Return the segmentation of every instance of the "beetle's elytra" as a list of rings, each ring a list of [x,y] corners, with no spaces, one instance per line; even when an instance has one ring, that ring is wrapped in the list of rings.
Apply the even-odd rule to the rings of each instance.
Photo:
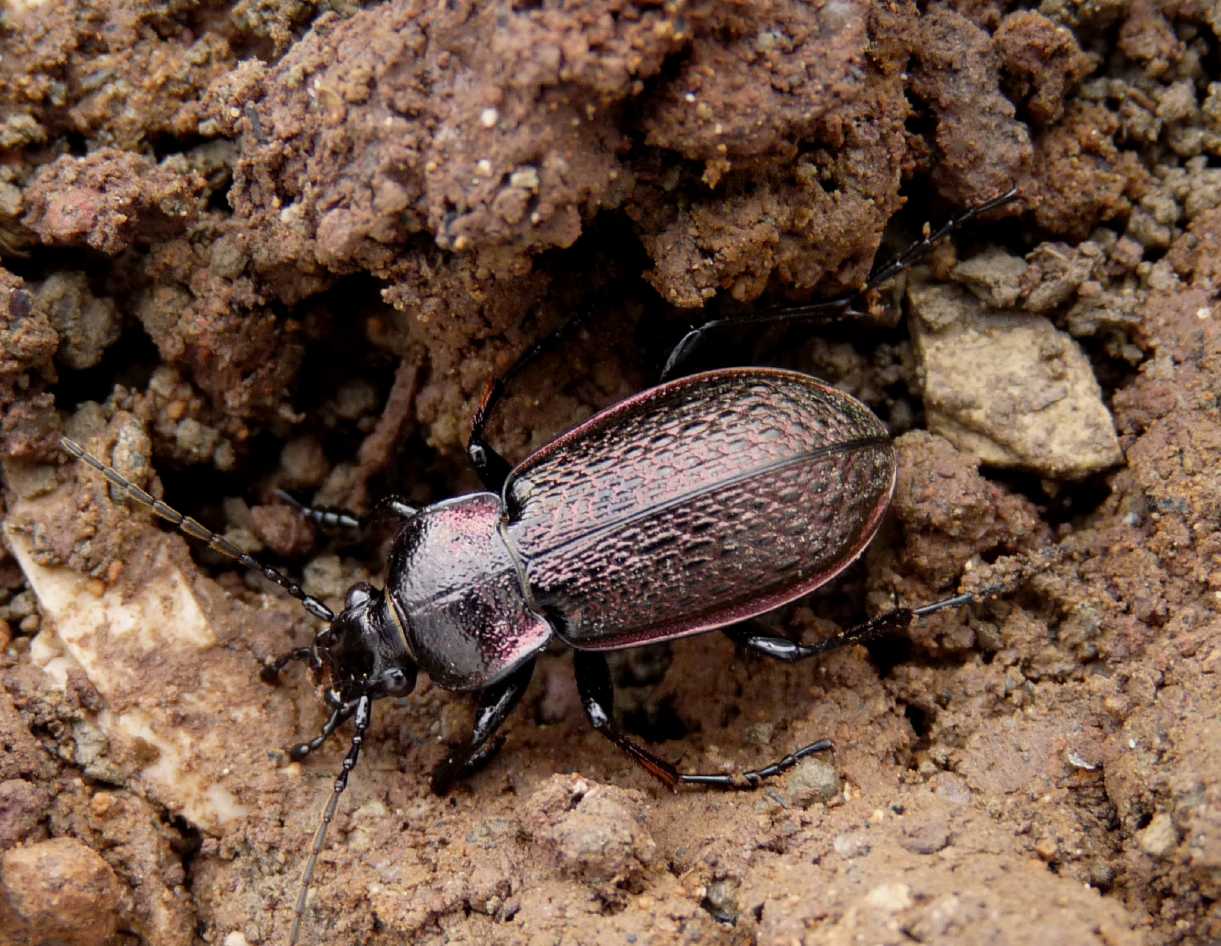
[[[538,653],[556,638],[573,648],[578,687],[589,723],[663,784],[750,788],[831,744],[821,739],[757,769],[736,774],[683,772],[634,742],[616,727],[605,651],[720,629],[749,650],[791,662],[903,629],[916,617],[975,600],[964,594],[913,609],[897,608],[816,645],[796,643],[742,623],[809,592],[833,578],[860,556],[877,530],[891,498],[896,474],[895,452],[885,425],[866,407],[848,395],[798,372],[739,367],[679,377],[611,406],[511,467],[484,440],[484,424],[503,389],[502,378],[493,383],[473,422],[469,453],[488,490],[417,509],[391,497],[377,510],[398,520],[383,587],[352,586],[338,615],[282,575],[140,489],[70,439],[63,448],[187,534],[265,574],[327,624],[310,645],[287,653],[263,670],[271,680],[292,660],[306,661],[324,684],[330,715],[317,737],[290,750],[294,758],[304,757],[350,719],[355,732],[309,858],[289,940],[296,939],[317,854],[369,728],[374,700],[411,693],[420,669],[442,687],[479,693],[472,737],[439,766],[432,784],[439,793],[486,761],[498,743],[492,738],[526,691]],[[960,215],[873,276],[866,289],[892,277],[952,229],[1017,195],[1012,191]],[[860,293],[816,307],[782,311],[764,319],[822,318],[845,312]],[[687,335],[665,369],[672,374],[702,333],[724,324],[715,321]],[[360,524],[353,514],[301,508],[321,523]]]

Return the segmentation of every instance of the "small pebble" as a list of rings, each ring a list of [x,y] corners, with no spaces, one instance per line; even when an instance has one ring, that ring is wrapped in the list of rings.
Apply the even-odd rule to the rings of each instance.
[[[846,858],[854,858],[868,854],[871,849],[871,844],[866,831],[849,831],[837,835],[833,841],[833,847],[836,852]]]
[[[885,883],[874,888],[865,896],[865,902],[871,907],[883,913],[894,914],[911,906],[914,903],[910,887],[902,883]]]
[[[0,780],[0,850],[10,848],[32,836],[46,817],[50,799],[49,793],[42,787],[24,779]]]
[[[719,922],[729,925],[735,924],[740,914],[740,909],[736,896],[739,886],[737,881],[730,879],[714,880],[707,886],[701,906]]]
[[[907,824],[899,842],[903,848],[913,853],[926,855],[935,853],[949,846],[950,834],[948,823],[944,820],[935,818],[931,820],[923,819]]]
[[[820,759],[806,759],[788,780],[787,793],[791,801],[796,805],[806,808],[817,802],[827,803],[838,797],[841,790],[841,781],[838,773],[832,765]]]
[[[1039,858],[1045,862],[1050,863],[1056,860],[1059,852],[1057,843],[1053,837],[1043,837],[1038,840],[1034,847],[1035,852]]]
[[[592,782],[575,775],[556,775],[546,781],[528,797],[520,808],[520,824],[525,834],[538,844],[540,852],[546,852],[563,872],[595,889],[639,879],[657,857],[657,846],[648,829],[646,797],[641,792]]]
[[[1137,836],[1141,850],[1152,857],[1163,858],[1172,852],[1178,843],[1178,833],[1170,816],[1165,813],[1158,813],[1150,822]]]

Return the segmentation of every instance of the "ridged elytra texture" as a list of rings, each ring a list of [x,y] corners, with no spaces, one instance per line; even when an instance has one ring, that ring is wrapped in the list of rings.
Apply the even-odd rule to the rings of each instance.
[[[735,369],[692,376],[651,390],[608,409],[534,453],[513,471],[504,490],[509,513],[508,538],[522,559],[534,604],[556,624],[556,633],[577,649],[609,649],[702,631],[766,612],[823,584],[857,558],[875,532],[894,488],[895,456],[887,431],[876,416],[854,398],[801,374],[767,369]]]

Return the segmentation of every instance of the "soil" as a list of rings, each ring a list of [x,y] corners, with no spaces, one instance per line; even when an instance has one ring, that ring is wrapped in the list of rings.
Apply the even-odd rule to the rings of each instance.
[[[66,432],[131,479],[338,607],[353,581],[381,582],[381,550],[303,523],[275,492],[363,511],[391,491],[421,504],[475,489],[463,443],[485,385],[571,315],[576,329],[514,382],[490,434],[511,460],[654,380],[670,344],[698,322],[832,297],[857,287],[886,248],[1016,184],[1021,197],[940,244],[917,273],[859,301],[870,317],[734,336],[708,360],[766,360],[815,373],[866,401],[896,434],[901,470],[890,515],[864,559],[833,586],[768,619],[780,634],[813,641],[890,607],[976,590],[983,600],[918,621],[906,636],[791,666],[748,656],[716,633],[622,655],[616,665],[621,723],[660,754],[702,771],[746,769],[825,736],[836,746],[753,792],[666,792],[586,725],[566,652],[547,654],[495,760],[444,799],[429,792],[429,772],[470,729],[472,701],[422,681],[410,699],[383,701],[319,861],[302,933],[303,943],[1202,944],[1221,942],[1221,301],[1221,12],[1205,0],[960,0],[953,2],[412,3],[297,0],[12,2],[0,12],[0,832],[0,943],[242,946],[286,942],[305,856],[348,742],[345,730],[302,763],[282,749],[317,731],[326,712],[299,666],[273,688],[258,679],[263,660],[309,641],[319,624],[265,581],[158,523],[57,446]]]

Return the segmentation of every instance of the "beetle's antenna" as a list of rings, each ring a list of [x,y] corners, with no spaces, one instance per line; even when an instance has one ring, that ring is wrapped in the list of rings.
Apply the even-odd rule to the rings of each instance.
[[[361,748],[371,721],[371,697],[366,694],[358,698],[354,714],[354,733],[350,747],[334,784],[334,788],[314,837],[312,849],[303,874],[301,887],[295,906],[288,946],[295,946],[303,920],[308,893],[311,885],[318,857],[323,847],[327,830],[336,812],[339,799],[347,786],[349,775],[356,765]]]
[[[277,570],[260,563],[225,538],[210,530],[193,518],[186,516],[154,497],[84,449],[80,444],[66,437],[60,437],[60,445],[65,451],[98,471],[113,485],[119,488],[131,499],[173,525],[182,533],[205,543],[213,550],[237,561],[246,567],[257,571],[301,603],[314,616],[329,623],[334,620],[334,613],[318,599],[308,594],[297,584]]]

